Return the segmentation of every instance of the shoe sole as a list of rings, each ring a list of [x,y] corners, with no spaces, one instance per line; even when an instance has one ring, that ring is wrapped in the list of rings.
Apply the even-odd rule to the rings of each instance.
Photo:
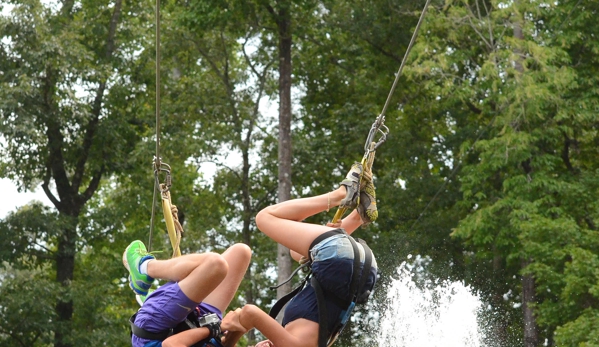
[[[133,290],[135,294],[140,295],[147,295],[148,293],[148,291],[142,291],[139,289],[134,287],[133,282],[130,276],[128,277],[129,283],[129,287]]]
[[[122,261],[125,268],[129,271],[130,271],[130,269],[126,256],[129,249],[129,245],[124,252],[122,257]]]

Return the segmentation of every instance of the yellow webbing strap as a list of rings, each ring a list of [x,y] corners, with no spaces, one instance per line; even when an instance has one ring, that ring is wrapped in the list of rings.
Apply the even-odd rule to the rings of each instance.
[[[372,177],[372,166],[374,161],[375,155],[376,142],[372,141],[370,145],[369,150],[364,156],[361,162],[363,169],[364,173],[368,172]],[[338,222],[343,216],[347,210],[347,207],[339,207],[336,212],[335,216],[333,218],[332,223]],[[362,177],[360,177],[360,186],[362,183]],[[359,202],[359,195],[358,197],[358,204]]]
[[[172,246],[173,252],[172,258],[176,257],[181,256],[181,252],[179,247],[181,238],[183,231],[182,227],[178,220],[177,211],[177,207],[171,204],[170,192],[166,190],[163,184],[161,184],[162,192],[162,207],[169,238]]]

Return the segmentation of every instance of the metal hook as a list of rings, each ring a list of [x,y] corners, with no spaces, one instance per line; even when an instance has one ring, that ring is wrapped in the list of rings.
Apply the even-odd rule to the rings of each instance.
[[[384,125],[385,116],[381,114],[376,119],[371,128],[366,141],[364,148],[366,155],[372,151],[376,150],[380,145],[386,141],[386,137],[390,130]],[[370,149],[370,144],[375,141],[373,140],[378,132],[381,136],[376,143],[374,149]]]
[[[161,193],[168,192],[172,184],[171,168],[167,163],[160,162],[160,158],[155,157],[154,160],[155,169],[154,171],[155,175],[156,185]],[[160,172],[165,172],[165,184],[161,185],[159,178]],[[160,188],[163,186],[166,188]]]

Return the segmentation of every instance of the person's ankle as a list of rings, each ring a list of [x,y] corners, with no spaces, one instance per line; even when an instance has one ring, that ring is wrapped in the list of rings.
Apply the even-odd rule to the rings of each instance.
[[[329,193],[330,194],[331,204],[336,206],[340,204],[341,200],[347,195],[347,187],[344,185],[342,185],[335,190]]]

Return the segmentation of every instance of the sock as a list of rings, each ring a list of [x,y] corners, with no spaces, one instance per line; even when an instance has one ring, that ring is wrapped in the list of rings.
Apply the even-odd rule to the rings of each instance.
[[[139,270],[141,274],[148,275],[148,264],[150,260],[154,260],[152,259],[145,259],[139,266]]]

